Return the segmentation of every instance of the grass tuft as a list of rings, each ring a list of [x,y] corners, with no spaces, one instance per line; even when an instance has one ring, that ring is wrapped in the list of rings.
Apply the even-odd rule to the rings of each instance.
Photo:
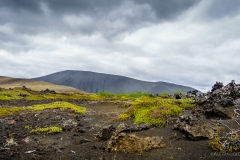
[[[30,132],[30,134],[34,134],[47,133],[51,133],[52,134],[57,133],[61,133],[62,132],[62,128],[55,126],[52,126],[43,128],[32,129]]]
[[[79,114],[85,114],[85,113],[87,109],[83,107],[75,105],[72,104],[67,102],[62,102],[62,101],[60,102],[56,102],[48,104],[43,104],[28,106],[24,108],[19,107],[1,108],[0,109],[0,116],[5,116],[20,112],[33,111],[33,112],[41,110],[52,109],[56,109],[65,110],[69,109],[71,112]]]
[[[53,102],[55,103],[46,104],[42,104],[30,106],[26,107],[27,110],[33,111],[35,112],[36,111],[48,109],[60,109],[62,110],[69,109],[73,112],[79,114],[83,114],[85,113],[87,109],[83,107],[77,106],[67,102]]]

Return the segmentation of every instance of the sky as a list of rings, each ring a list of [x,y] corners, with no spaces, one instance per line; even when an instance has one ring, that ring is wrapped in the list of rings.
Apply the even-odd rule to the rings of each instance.
[[[227,84],[232,80],[240,83],[240,13],[240,0],[235,0],[0,0],[0,76],[8,76],[18,78],[33,78],[65,70],[78,70],[120,75],[147,81],[162,81],[189,86],[204,92],[211,90],[211,86],[217,81]]]

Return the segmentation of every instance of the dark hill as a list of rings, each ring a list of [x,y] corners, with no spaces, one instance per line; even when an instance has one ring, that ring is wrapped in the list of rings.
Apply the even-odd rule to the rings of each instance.
[[[91,93],[97,93],[103,91],[103,92],[120,93],[129,93],[141,91],[144,92],[149,92],[153,94],[160,93],[164,92],[173,93],[176,91],[182,91],[186,92],[195,89],[190,87],[163,82],[150,82],[138,80],[122,76],[99,73],[98,73],[87,71],[75,71],[67,70],[36,78],[33,79],[49,82],[55,84],[69,86],[85,91]]]

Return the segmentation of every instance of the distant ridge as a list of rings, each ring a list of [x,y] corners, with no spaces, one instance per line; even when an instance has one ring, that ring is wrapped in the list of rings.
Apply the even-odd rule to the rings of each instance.
[[[162,93],[164,92],[173,93],[177,91],[181,91],[186,92],[190,90],[194,90],[194,88],[165,82],[150,82],[138,80],[135,79],[122,76],[108,74],[91,72],[89,71],[79,71],[67,70],[65,71],[57,72],[55,73],[40,77],[35,78],[33,79],[47,82],[59,85],[63,85],[72,87],[91,93],[107,92],[114,93],[129,93],[141,91],[142,92],[149,92],[153,94]]]

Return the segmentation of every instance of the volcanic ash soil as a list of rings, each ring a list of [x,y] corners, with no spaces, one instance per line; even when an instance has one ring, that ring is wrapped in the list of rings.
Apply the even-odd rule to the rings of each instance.
[[[116,121],[117,116],[126,109],[121,107],[122,103],[117,103],[97,101],[72,101],[71,103],[88,108],[87,113],[83,115],[75,114],[65,110],[58,110],[58,109],[38,111],[33,113],[20,113],[9,116],[0,117],[0,160],[11,159],[15,160],[22,159],[40,160],[45,159],[61,159],[65,160],[84,159],[98,160],[127,159],[165,159],[163,160],[172,159],[235,159],[240,158],[235,156],[221,156],[208,147],[209,140],[193,141],[186,136],[182,131],[172,129],[174,124],[169,124],[161,128],[150,126],[146,127],[132,124],[131,120],[123,123]],[[30,130],[39,127],[45,127],[48,126],[58,126],[63,128],[63,132],[55,134],[43,133],[36,135],[30,134]],[[96,138],[105,126],[110,126],[109,134],[106,139]],[[15,102],[20,106],[26,106],[26,104],[34,104],[34,101],[29,102],[26,100]],[[6,107],[10,103],[14,103],[13,101],[9,102],[4,101],[0,105]],[[48,102],[36,101],[37,104]],[[119,126],[123,126],[121,129]]]

